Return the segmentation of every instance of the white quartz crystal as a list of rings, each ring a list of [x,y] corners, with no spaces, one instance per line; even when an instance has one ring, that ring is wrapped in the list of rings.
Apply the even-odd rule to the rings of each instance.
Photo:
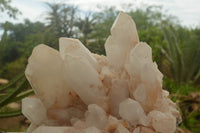
[[[72,127],[61,127],[53,126],[55,127],[45,126],[41,126],[39,127],[31,133],[76,133],[76,129],[75,129]]]
[[[140,118],[144,117],[142,116],[145,115],[144,111],[141,106],[138,102],[132,99],[129,98],[125,100],[119,104],[119,113],[121,117],[125,120],[129,122],[133,125],[134,125],[138,124],[138,120],[139,122]]]
[[[140,131],[140,127],[138,127],[134,129],[133,133],[142,133]]]
[[[38,125],[37,125],[33,123],[31,123],[31,124],[28,128],[26,132],[27,133],[32,133],[37,127],[38,129]]]
[[[35,98],[27,98],[29,97],[25,98],[22,101],[22,113],[35,125],[39,125],[43,123],[43,122],[47,120],[46,109],[43,104],[40,100],[41,99]]]
[[[68,54],[73,56],[82,57],[88,60],[91,65],[97,70],[99,70],[98,67],[99,69],[98,63],[94,57],[93,57],[91,52],[77,39],[65,38],[63,37],[59,39],[59,46],[60,54],[63,59],[65,59],[65,56]]]
[[[107,123],[107,118],[106,113],[102,108],[97,105],[93,104],[90,104],[88,107],[88,112],[86,112],[86,124],[89,128],[90,127],[94,126],[100,129],[104,129]]]
[[[111,113],[112,115],[119,116],[119,104],[124,100],[128,98],[129,96],[128,86],[127,83],[122,80],[116,79],[117,80],[113,80],[112,84],[113,84],[111,89],[110,92],[110,103]]]
[[[144,110],[148,112],[148,111],[152,110],[155,103],[158,97],[161,95],[162,91],[162,74],[161,76],[159,70],[157,70],[157,66],[153,63],[152,58],[151,48],[145,43],[141,42],[135,46],[130,52],[129,57],[130,61],[126,63],[126,65],[125,66],[127,71],[130,75],[130,85],[131,87],[129,88],[131,92],[130,94],[138,101],[140,102],[144,109]]]
[[[81,130],[76,131],[75,133],[102,133],[100,130],[95,127],[88,127],[90,128],[86,128]]]
[[[43,103],[46,108],[49,108],[53,106],[61,107],[65,107],[69,104],[70,98],[71,97],[67,96],[69,92],[69,88],[66,82],[64,82],[63,67],[64,67],[63,62],[58,51],[45,45],[42,44],[37,46],[33,49],[32,55],[29,58],[27,67],[25,72],[26,76],[33,88],[37,96],[41,99]]]
[[[119,68],[123,67],[125,62],[127,58],[127,55],[134,46],[139,42],[139,38],[137,33],[136,26],[134,22],[131,17],[126,14],[125,14],[122,12],[120,12],[113,25],[111,29],[111,34],[106,41],[105,46],[106,54],[111,64]]]
[[[163,113],[159,111],[154,110],[152,111],[147,115],[151,118],[152,127],[158,132],[165,133],[174,133],[176,128],[176,120],[171,114],[167,113]]]
[[[81,57],[76,57],[69,55],[68,54],[65,58],[64,63],[65,67],[65,71],[64,71],[66,75],[65,76],[66,81],[68,82],[70,86],[73,86],[73,88],[72,88],[79,96],[83,101],[87,105],[95,103],[96,104],[101,105],[106,109],[107,107],[105,89],[104,91],[103,85],[101,81],[98,76],[98,73],[86,59]]]
[[[130,131],[120,124],[119,124],[115,132],[116,133],[130,133]]]
[[[152,52],[151,48],[147,43],[139,42],[139,38],[137,33],[136,26],[131,17],[124,13],[120,12],[111,29],[111,34],[106,41],[105,46],[106,56],[91,53],[79,40],[70,38],[59,38],[59,51],[42,44],[35,47],[29,59],[25,74],[35,92],[36,97],[22,99],[22,113],[32,122],[26,133],[157,133],[175,133],[177,120],[180,120],[180,115],[176,108],[176,104],[168,98],[169,92],[162,90],[162,73],[159,71],[156,63],[152,61]]]

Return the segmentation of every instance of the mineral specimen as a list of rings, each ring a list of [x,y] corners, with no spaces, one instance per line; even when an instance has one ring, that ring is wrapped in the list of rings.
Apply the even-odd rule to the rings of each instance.
[[[143,42],[139,42],[139,39],[134,21],[127,14],[120,12],[111,29],[111,34],[106,41],[105,46],[107,56],[99,55],[91,53],[79,40],[68,38],[60,38],[59,43],[59,51],[42,44],[35,47],[28,61],[28,64],[25,72],[26,76],[34,90],[37,97],[28,98],[22,99],[22,112],[32,123],[26,133],[157,133],[175,133],[177,120],[180,116],[175,104],[168,98],[168,92],[162,89],[162,74],[158,69],[156,63],[152,61],[152,52],[150,46]]]

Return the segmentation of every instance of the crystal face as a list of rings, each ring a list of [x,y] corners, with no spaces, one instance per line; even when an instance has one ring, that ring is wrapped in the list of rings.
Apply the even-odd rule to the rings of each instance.
[[[35,47],[29,59],[25,74],[35,92],[36,97],[22,99],[22,113],[32,122],[26,133],[115,133],[174,133],[176,128],[177,118],[180,118],[180,115],[176,108],[176,106],[168,97],[168,92],[162,89],[162,74],[158,69],[156,63],[152,61],[152,51],[150,46],[142,41],[140,43],[135,24],[131,17],[124,13],[120,12],[111,29],[111,34],[106,41],[105,46],[106,52],[106,56],[91,53],[79,40],[70,38],[60,38],[59,43],[59,51],[42,44]]]

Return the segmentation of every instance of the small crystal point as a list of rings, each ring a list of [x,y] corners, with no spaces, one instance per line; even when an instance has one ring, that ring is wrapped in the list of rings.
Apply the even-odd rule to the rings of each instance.
[[[129,122],[133,125],[139,124],[138,123],[139,119],[143,117],[141,116],[145,115],[144,112],[144,111],[141,106],[138,102],[132,99],[129,98],[125,100],[120,103],[119,108],[119,113],[122,118],[123,119]]]
[[[88,111],[86,117],[86,123],[88,127],[92,127],[92,126],[96,127],[100,129],[104,129],[107,123],[107,118],[106,113],[102,108],[95,104],[90,104],[88,107]]]
[[[22,112],[33,124],[38,125],[42,124],[46,119],[47,121],[46,110],[46,109],[43,104],[40,100],[41,99],[35,98],[27,98],[29,97],[25,98],[22,101]]]

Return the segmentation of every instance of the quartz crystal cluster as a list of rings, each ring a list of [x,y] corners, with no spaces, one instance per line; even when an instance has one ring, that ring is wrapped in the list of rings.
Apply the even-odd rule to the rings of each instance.
[[[36,97],[28,97],[22,100],[22,113],[32,122],[26,133],[174,133],[180,117],[179,113],[176,108],[176,104],[171,101],[168,97],[169,93],[162,89],[162,74],[158,69],[156,63],[152,61],[152,52],[150,46],[143,42],[140,43],[135,24],[131,17],[124,13],[120,12],[111,29],[111,34],[106,41],[105,46],[106,56],[91,53],[79,40],[70,38],[60,38],[59,43],[59,51],[45,45],[41,44],[35,47],[28,61],[28,64],[25,72],[26,76],[34,90]]]

